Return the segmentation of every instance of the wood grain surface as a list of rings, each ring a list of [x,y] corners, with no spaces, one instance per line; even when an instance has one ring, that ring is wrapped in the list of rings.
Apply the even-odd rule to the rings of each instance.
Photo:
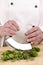
[[[0,65],[43,65],[43,44],[39,45],[36,46],[40,48],[40,52],[37,54],[39,54],[38,57],[37,57],[33,60],[32,61],[28,60],[29,61],[23,60],[13,62],[9,61],[3,62],[5,61],[0,60]],[[0,48],[0,58],[1,56],[1,55],[4,51],[9,50],[13,50],[13,48],[9,47],[4,47]]]

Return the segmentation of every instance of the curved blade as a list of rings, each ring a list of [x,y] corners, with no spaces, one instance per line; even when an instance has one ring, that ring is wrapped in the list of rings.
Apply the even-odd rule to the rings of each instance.
[[[22,44],[17,42],[10,37],[11,38],[9,38],[6,40],[11,47],[22,50],[28,50],[32,49],[32,47],[30,43]]]

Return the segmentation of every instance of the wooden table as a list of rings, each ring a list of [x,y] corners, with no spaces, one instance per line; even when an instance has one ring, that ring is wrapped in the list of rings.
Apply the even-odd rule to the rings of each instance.
[[[38,57],[36,57],[33,61],[27,60],[29,61],[23,60],[13,62],[9,61],[3,62],[5,61],[0,60],[0,65],[43,65],[43,45],[42,44],[37,46],[41,49],[39,53]],[[0,58],[2,53],[3,52],[7,50],[14,50],[10,47],[3,47],[1,48],[0,49]]]

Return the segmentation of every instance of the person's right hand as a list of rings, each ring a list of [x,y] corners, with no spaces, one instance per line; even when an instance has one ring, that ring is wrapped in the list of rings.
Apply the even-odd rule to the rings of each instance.
[[[1,38],[3,36],[11,36],[15,35],[18,30],[19,32],[19,27],[17,23],[13,20],[8,20],[10,21],[6,21],[8,22],[6,23],[2,26],[0,26],[0,34]]]

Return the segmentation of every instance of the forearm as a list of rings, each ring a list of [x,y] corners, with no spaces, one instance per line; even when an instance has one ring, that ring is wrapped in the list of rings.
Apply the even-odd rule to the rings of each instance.
[[[2,37],[2,31],[3,33],[2,28],[4,27],[0,26],[0,37]]]
[[[43,31],[42,33],[42,41],[43,39]]]
[[[4,42],[4,37],[2,35],[2,26],[0,26],[0,47],[2,47]]]

